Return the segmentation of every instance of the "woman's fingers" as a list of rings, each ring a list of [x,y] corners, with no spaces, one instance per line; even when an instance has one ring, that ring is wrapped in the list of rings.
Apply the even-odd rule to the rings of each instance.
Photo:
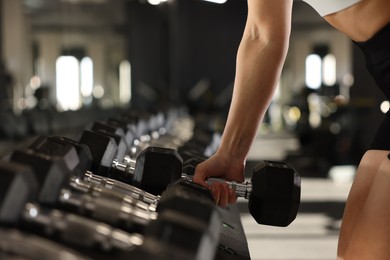
[[[233,204],[236,203],[237,199],[237,196],[235,190],[234,190],[230,188],[229,187],[228,194],[228,199],[229,197],[228,202],[229,204]]]
[[[211,185],[210,189],[213,197],[216,203],[217,204],[222,207],[226,207],[228,204],[232,204],[236,202],[237,198],[234,190],[229,188],[229,186],[225,183],[220,183],[216,182]]]

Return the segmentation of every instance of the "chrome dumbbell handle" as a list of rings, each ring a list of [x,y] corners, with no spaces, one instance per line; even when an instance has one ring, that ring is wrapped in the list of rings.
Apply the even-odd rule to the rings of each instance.
[[[129,227],[135,224],[145,226],[151,221],[157,219],[157,212],[142,210],[139,206],[116,202],[105,198],[94,198],[87,194],[80,194],[67,189],[62,189],[60,193],[59,200],[62,204],[70,206],[76,209],[80,213],[90,215],[94,218],[111,224],[125,223]]]
[[[31,234],[20,231],[16,229],[10,229],[4,230],[0,229],[0,256],[5,259],[46,259],[69,260],[90,260],[91,258],[86,257],[75,251],[65,246],[56,243],[44,238]]]
[[[210,178],[206,180],[207,184],[211,185],[216,182],[222,182],[226,183],[229,187],[229,188],[233,189],[238,197],[241,197],[247,199],[249,198],[252,191],[252,183],[250,182],[239,183],[235,181],[227,181],[223,179],[215,178]]]
[[[223,179],[217,178],[209,178],[205,181],[208,185],[212,185],[213,183],[220,182],[226,183],[229,187],[229,188],[233,189],[238,197],[241,197],[247,199],[249,198],[252,191],[252,183],[250,182],[239,183],[235,181],[227,181]],[[192,181],[193,177],[194,176],[183,174],[182,177],[190,181]]]
[[[114,160],[111,165],[112,168],[117,170],[121,172],[123,177],[128,177],[128,179],[132,179],[132,177],[135,171],[135,162],[132,161],[120,162],[116,160]]]
[[[143,243],[143,236],[138,234],[131,234],[119,229],[115,229],[109,225],[89,219],[73,214],[65,213],[61,211],[57,210],[42,211],[38,205],[32,203],[28,203],[25,208],[23,216],[25,221],[42,227],[42,231],[49,235],[60,234],[61,239],[70,243],[87,247],[91,247],[98,245],[105,251],[109,251],[113,249],[130,250]]]
[[[83,180],[97,185],[100,185],[108,189],[113,190],[132,197],[137,200],[143,201],[148,204],[156,206],[161,196],[156,196],[138,188],[134,186],[109,178],[104,177],[97,175],[95,175],[90,172],[85,172]]]
[[[88,182],[78,178],[79,177],[71,177],[69,182],[69,186],[74,190],[82,192],[83,194],[87,194],[93,197],[98,198],[112,199],[114,201],[120,202],[139,207],[140,209],[148,211],[156,211],[156,205],[147,203],[143,201],[123,193],[110,189],[98,184]]]

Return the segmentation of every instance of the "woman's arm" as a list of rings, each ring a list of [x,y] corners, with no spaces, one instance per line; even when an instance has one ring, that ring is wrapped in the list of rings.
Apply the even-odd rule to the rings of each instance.
[[[257,132],[260,123],[269,105],[281,73],[287,51],[291,25],[292,0],[248,0],[248,13],[246,25],[237,55],[235,81],[232,101],[220,147],[215,155],[198,166],[194,178],[195,182],[205,185],[205,180],[209,177],[220,177],[231,180],[242,181],[244,177],[244,167],[246,158]],[[219,204],[223,206],[236,200],[233,192],[228,190],[226,185],[216,184],[211,187],[214,196]]]

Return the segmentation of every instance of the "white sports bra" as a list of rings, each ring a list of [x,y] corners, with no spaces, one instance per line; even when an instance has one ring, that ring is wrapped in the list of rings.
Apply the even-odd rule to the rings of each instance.
[[[333,13],[340,11],[353,5],[361,1],[362,0],[303,0],[313,7],[322,17],[327,15]]]

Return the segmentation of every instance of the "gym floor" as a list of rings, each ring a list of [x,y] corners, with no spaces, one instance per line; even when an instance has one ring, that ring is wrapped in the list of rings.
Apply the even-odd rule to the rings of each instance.
[[[351,168],[340,169],[339,174],[342,178],[322,178],[307,177],[303,176],[301,186],[302,190],[301,199],[301,203],[298,215],[295,221],[287,227],[283,228],[258,225],[249,214],[244,200],[239,200],[239,205],[243,227],[247,238],[251,259],[256,260],[264,259],[271,260],[332,260],[336,259],[337,242],[342,215],[351,184]],[[256,140],[249,157],[254,161],[259,159],[280,160],[284,157],[285,152],[297,149],[297,142],[292,136],[267,136],[267,139],[260,138]],[[253,166],[248,163],[247,168],[249,169]]]

